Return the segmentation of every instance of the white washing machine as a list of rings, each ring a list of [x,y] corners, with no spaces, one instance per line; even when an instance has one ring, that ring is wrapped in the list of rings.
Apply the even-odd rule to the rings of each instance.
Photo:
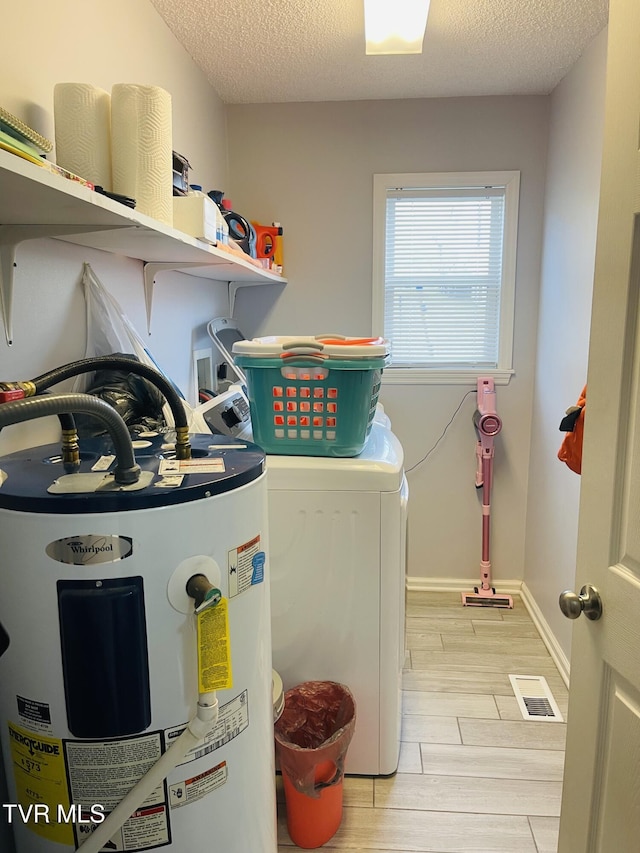
[[[357,775],[386,775],[397,771],[401,724],[401,681],[404,658],[406,535],[408,489],[403,467],[403,449],[392,431],[376,421],[362,454],[352,458],[285,456],[267,455],[270,549],[273,665],[287,689],[309,680],[333,680],[349,686],[357,704],[355,733],[347,754],[345,773]]]

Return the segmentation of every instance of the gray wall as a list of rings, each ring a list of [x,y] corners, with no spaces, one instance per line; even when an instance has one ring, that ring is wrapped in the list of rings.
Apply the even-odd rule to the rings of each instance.
[[[230,193],[235,209],[261,222],[281,221],[284,229],[284,264],[289,286],[239,292],[236,313],[245,334],[339,333],[364,336],[371,331],[372,211],[373,174],[387,172],[521,170],[521,188],[517,266],[514,375],[509,385],[498,388],[498,407],[505,424],[497,449],[493,501],[493,562],[496,579],[523,578],[525,520],[548,130],[549,98],[529,96],[359,102],[228,106]],[[475,487],[475,433],[471,421],[476,395],[468,397],[442,443],[427,461],[410,475],[409,575],[418,583],[433,578],[477,580],[479,572],[481,515]],[[382,401],[405,448],[407,468],[417,463],[437,440],[470,385],[383,386]]]
[[[566,408],[574,404],[586,380],[603,130],[607,35],[606,29],[593,40],[584,54],[552,94],[544,228],[544,241],[533,408],[525,558],[525,582],[567,658],[570,653],[571,623],[562,616],[557,605],[559,591],[574,587],[580,478],[556,458],[563,435],[557,428]]]

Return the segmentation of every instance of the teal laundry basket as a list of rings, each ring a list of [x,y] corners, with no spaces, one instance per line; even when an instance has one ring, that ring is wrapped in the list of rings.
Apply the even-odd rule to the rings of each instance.
[[[389,354],[387,342],[380,338],[370,339],[324,337],[313,338],[260,338],[233,344],[234,361],[246,373],[254,441],[268,453],[284,455],[328,456],[351,457],[361,453],[370,432],[378,400],[382,373]]]

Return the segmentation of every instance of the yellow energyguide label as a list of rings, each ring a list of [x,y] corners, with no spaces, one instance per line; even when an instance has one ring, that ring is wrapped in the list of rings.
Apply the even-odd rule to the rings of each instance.
[[[36,833],[50,840],[63,844],[70,845],[74,843],[73,829],[70,823],[59,822],[60,810],[68,812],[70,805],[66,776],[62,741],[29,731],[8,723],[10,748],[18,800],[25,812],[31,805],[34,818],[26,824]]]
[[[228,600],[222,597],[218,603],[204,609],[197,614],[198,672],[199,689],[201,693],[230,688],[233,686],[231,664],[230,641],[228,610]]]

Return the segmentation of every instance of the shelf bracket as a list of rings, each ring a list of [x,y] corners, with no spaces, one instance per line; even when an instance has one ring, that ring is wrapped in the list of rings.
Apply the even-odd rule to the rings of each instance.
[[[4,326],[6,342],[9,347],[13,344],[12,318],[14,274],[16,266],[16,247],[25,240],[58,237],[75,234],[111,230],[124,226],[68,225],[33,225],[0,225],[0,304]]]
[[[270,281],[228,281],[229,317],[233,317],[237,292],[240,288],[255,286],[264,286],[264,284],[286,284],[286,281],[268,280]]]
[[[184,269],[211,266],[200,261],[198,262],[144,262],[143,270],[144,284],[144,293],[147,321],[147,332],[151,335],[151,321],[153,294],[157,273],[164,271],[175,270],[179,271]]]

